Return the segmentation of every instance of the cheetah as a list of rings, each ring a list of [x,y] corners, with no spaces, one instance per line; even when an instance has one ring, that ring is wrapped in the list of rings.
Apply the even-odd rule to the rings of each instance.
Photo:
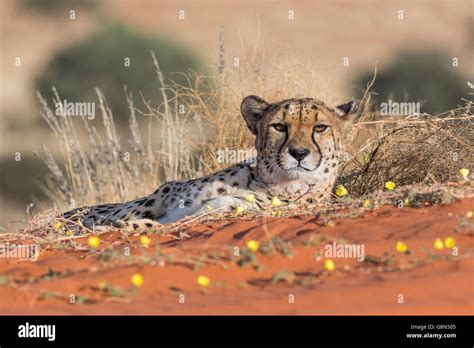
[[[244,98],[241,104],[241,113],[249,129],[255,136],[255,146],[257,153],[255,164],[242,162],[210,175],[192,180],[167,182],[150,195],[123,203],[105,204],[75,209],[64,214],[67,219],[80,219],[83,225],[90,228],[102,226],[129,227],[134,230],[174,222],[188,216],[205,213],[210,210],[231,211],[238,207],[248,210],[261,209],[271,203],[275,196],[282,202],[289,203],[297,196],[303,195],[315,202],[321,202],[328,199],[334,187],[338,174],[338,164],[344,149],[345,137],[348,127],[360,117],[361,102],[351,101],[332,108],[316,98],[289,99],[274,103],[270,103],[257,96],[252,95]]]

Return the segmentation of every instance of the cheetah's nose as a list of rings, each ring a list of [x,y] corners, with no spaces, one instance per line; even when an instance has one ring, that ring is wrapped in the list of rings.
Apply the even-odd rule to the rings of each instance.
[[[301,149],[290,148],[289,151],[290,155],[296,159],[296,160],[300,161],[302,160],[309,155],[310,151],[307,149]]]

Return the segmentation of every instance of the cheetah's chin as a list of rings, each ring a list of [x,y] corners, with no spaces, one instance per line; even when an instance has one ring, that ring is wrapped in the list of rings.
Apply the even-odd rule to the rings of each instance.
[[[311,169],[301,166],[296,166],[292,167],[284,170],[290,171],[301,172],[309,172],[314,170],[312,169]]]
[[[313,173],[314,171],[315,170],[311,169],[305,167],[299,166],[295,166],[288,169],[285,169],[286,174],[288,178],[292,180],[304,178]]]

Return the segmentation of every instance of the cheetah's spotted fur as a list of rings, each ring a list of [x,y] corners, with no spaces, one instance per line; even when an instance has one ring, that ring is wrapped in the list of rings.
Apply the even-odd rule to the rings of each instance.
[[[269,204],[274,196],[287,201],[302,194],[316,202],[326,199],[330,194],[338,175],[338,163],[343,150],[346,125],[350,125],[360,116],[358,110],[359,103],[351,102],[331,108],[314,98],[298,99],[291,99],[271,104],[256,96],[248,96],[242,101],[241,112],[249,128],[256,137],[255,144],[257,151],[256,165],[240,163],[206,177],[185,181],[166,182],[150,195],[124,203],[106,204],[72,210],[64,214],[64,218],[81,219],[85,227],[92,227],[112,225],[125,226],[135,229],[173,222],[187,216],[207,212],[210,208],[229,211],[237,207],[248,209],[257,209]],[[245,199],[250,194],[254,194],[254,200]]]

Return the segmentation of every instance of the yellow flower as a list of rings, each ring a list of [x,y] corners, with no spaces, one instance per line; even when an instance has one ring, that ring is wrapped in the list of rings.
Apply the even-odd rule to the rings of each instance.
[[[235,214],[239,214],[244,212],[244,208],[239,206],[240,207],[236,207],[234,211]]]
[[[246,195],[244,199],[249,203],[253,203],[254,201],[255,194],[251,193],[247,195]]]
[[[370,200],[366,199],[365,201],[364,199],[363,206],[363,207],[367,208],[369,207],[371,203]]]
[[[389,181],[385,183],[385,188],[390,191],[394,190],[396,186],[396,185],[393,181]]]
[[[451,249],[455,247],[456,246],[456,242],[454,238],[452,237],[447,237],[444,242],[445,246],[449,249]]]
[[[274,196],[271,202],[272,206],[278,207],[276,206],[282,206],[283,204],[283,203],[278,197]]]
[[[333,271],[335,269],[335,265],[333,261],[331,259],[327,259],[326,261],[325,259],[324,265],[324,269],[328,271]]]
[[[251,251],[255,253],[259,248],[260,244],[258,241],[254,240],[251,240],[247,242],[247,248]]]
[[[370,155],[366,153],[363,155],[363,160],[366,165],[370,160]]]
[[[137,273],[138,274],[134,274],[131,278],[131,282],[134,286],[138,288],[142,286],[144,282],[144,279],[142,275]]]
[[[140,238],[140,242],[142,246],[147,247],[150,245],[151,241],[151,240],[148,236],[144,235],[143,234]]]
[[[440,238],[436,238],[436,239],[433,245],[434,249],[438,250],[442,250],[444,247],[442,240]]]
[[[272,216],[277,217],[281,216],[282,214],[282,210],[275,210],[273,211],[272,212]]]
[[[403,242],[399,241],[396,245],[396,249],[399,253],[403,253],[407,251],[408,250],[408,246]]]
[[[468,218],[472,218],[473,214],[473,212],[472,211],[468,211],[467,213],[466,211],[466,217]]]
[[[468,170],[470,169],[465,168],[463,168],[459,170],[459,173],[461,177],[466,178],[468,177],[470,171]]]
[[[98,284],[98,288],[101,290],[103,290],[107,287],[107,283],[104,281],[100,281]]]
[[[56,220],[52,225],[53,229],[57,231],[58,230],[63,226],[62,222],[58,220]]]
[[[72,236],[73,234],[73,232],[69,229],[66,230],[66,235],[68,236]]]
[[[208,211],[212,211],[213,209],[213,207],[212,207],[208,205],[207,204],[207,209]]]
[[[99,237],[97,236],[90,236],[88,239],[88,243],[90,247],[94,248],[98,248],[99,247],[101,242]]]
[[[200,286],[205,287],[209,286],[210,282],[210,279],[208,277],[204,276],[200,276],[197,278],[197,282]]]
[[[346,196],[348,193],[346,189],[343,185],[338,185],[336,191],[336,195],[340,197]]]

